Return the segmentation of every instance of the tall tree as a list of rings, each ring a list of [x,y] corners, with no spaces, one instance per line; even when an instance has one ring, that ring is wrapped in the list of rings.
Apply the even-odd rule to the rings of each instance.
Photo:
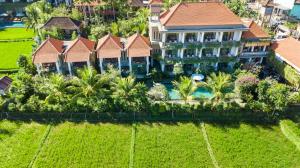
[[[197,87],[190,78],[186,77],[180,77],[179,81],[173,81],[174,89],[178,92],[180,96],[185,102],[186,104],[188,100],[192,99],[192,94],[196,91]]]

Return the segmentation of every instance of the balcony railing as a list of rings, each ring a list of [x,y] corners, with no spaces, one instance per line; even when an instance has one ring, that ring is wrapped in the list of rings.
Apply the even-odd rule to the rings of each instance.
[[[194,41],[192,42],[187,42],[183,43],[179,42],[178,43],[170,42],[163,43],[163,47],[164,45],[166,49],[179,49],[183,48],[192,49],[200,48],[204,47],[209,48],[226,47],[234,47],[242,45],[240,41],[231,41],[217,42],[219,41],[203,42]]]
[[[262,51],[260,52],[245,52],[241,53],[241,57],[245,57],[260,56],[267,56],[269,52],[267,51]]]

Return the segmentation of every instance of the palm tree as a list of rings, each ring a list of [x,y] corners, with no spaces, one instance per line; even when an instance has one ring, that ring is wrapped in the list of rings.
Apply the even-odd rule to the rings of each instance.
[[[222,72],[217,73],[219,74],[213,73],[207,77],[207,82],[205,83],[199,84],[201,85],[212,91],[213,95],[213,97],[211,100],[213,101],[213,105],[217,105],[221,103],[222,101],[226,100],[232,91],[231,90],[232,86],[231,77],[230,75]]]
[[[112,88],[113,92],[112,97],[114,100],[116,105],[122,110],[129,112],[133,112],[135,119],[136,113],[136,111],[142,111],[140,110],[146,107],[145,103],[147,103],[146,93],[147,89],[145,85],[140,83],[135,83],[135,79],[131,76],[130,76],[126,78],[117,78],[117,80],[113,83]]]
[[[186,104],[188,100],[191,99],[192,94],[196,91],[197,87],[190,78],[186,77],[180,77],[179,83],[178,81],[173,81],[173,84],[175,89],[179,94],[181,98],[185,101]]]
[[[105,107],[106,101],[108,97],[107,98],[108,91],[106,87],[108,82],[106,78],[102,78],[100,74],[96,74],[98,73],[93,69],[87,68],[82,69],[78,69],[78,77],[73,78],[72,83],[74,84],[67,88],[76,94],[72,97],[72,101],[76,104],[82,105],[83,107],[87,107],[94,110],[100,110],[104,111],[103,107]]]

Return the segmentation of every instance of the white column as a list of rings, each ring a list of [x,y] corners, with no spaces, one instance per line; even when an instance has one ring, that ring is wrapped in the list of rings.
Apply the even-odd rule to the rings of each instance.
[[[101,73],[104,73],[103,64],[103,58],[99,58],[99,65]]]
[[[223,32],[219,32],[219,37],[218,41],[221,42],[222,42],[223,36]]]
[[[205,32],[204,32],[202,33],[201,34],[201,38],[200,42],[204,42],[204,38]]]
[[[186,33],[184,32],[183,31],[181,39],[182,38],[181,40],[183,44],[184,42],[185,44],[185,39]]]
[[[161,63],[161,71],[164,72],[165,70],[165,64],[163,63]]]
[[[132,59],[133,58],[129,57],[129,69],[131,73],[132,71]]]
[[[196,47],[195,51],[196,49],[195,53],[195,57],[199,56],[198,55],[198,49]]]
[[[268,46],[264,46],[263,51],[265,52],[267,47]]]
[[[38,64],[36,64],[37,71],[40,76],[42,64],[40,63]]]
[[[199,57],[201,58],[202,57],[202,53],[203,49],[202,47],[199,52]]]
[[[177,52],[177,57],[181,57],[181,49],[178,49]]]
[[[56,64],[56,68],[58,73],[62,73],[61,72],[60,66],[58,61],[54,64]]]
[[[261,65],[263,61],[263,57],[261,57],[260,59],[260,63]]]
[[[149,57],[146,57],[146,71],[148,75],[149,73]]]
[[[162,42],[165,43],[166,41],[166,33],[164,32],[162,32]]]
[[[220,57],[220,54],[221,48],[218,48],[217,51],[217,57]]]
[[[217,72],[218,68],[218,63],[215,63],[215,69]]]
[[[118,57],[118,68],[121,73],[121,57]]]
[[[201,37],[202,33],[201,32],[197,32],[197,42],[200,42],[201,41]]]
[[[183,58],[184,54],[184,49],[181,49],[180,57]]]
[[[239,48],[237,47],[235,47],[235,52],[234,56],[237,56],[239,52]]]
[[[252,58],[249,58],[249,63],[251,63],[252,62]]]
[[[70,76],[74,75],[72,73],[72,69],[71,64],[72,63],[68,62],[68,68]]]
[[[252,52],[254,52],[254,46],[252,46],[251,51]]]
[[[89,61],[87,61],[87,67],[90,68],[91,66],[91,62]]]
[[[165,49],[162,49],[162,59],[166,58],[165,57],[166,51]]]
[[[177,42],[182,42],[182,39],[183,33],[180,32],[176,34],[179,34],[177,35],[178,39],[177,37]]]

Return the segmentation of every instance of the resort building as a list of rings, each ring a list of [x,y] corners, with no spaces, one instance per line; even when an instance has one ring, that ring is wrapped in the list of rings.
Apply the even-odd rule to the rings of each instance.
[[[95,42],[89,40],[81,37],[78,37],[77,39],[73,41],[71,45],[68,47],[64,53],[64,62],[67,63],[69,75],[73,75],[75,71],[76,73],[76,68],[82,68],[85,66],[89,67],[96,62],[95,61],[94,56],[94,52]]]
[[[261,26],[268,26],[270,23],[272,15],[274,8],[275,5],[273,0],[256,0],[256,1],[249,4],[249,7],[253,10],[257,12],[258,12],[259,17],[258,20],[258,24]]]
[[[50,30],[54,28],[57,28],[64,31],[64,32],[67,36],[71,37],[71,36],[74,31],[80,34],[81,28],[82,25],[80,21],[75,20],[68,17],[52,17],[43,25],[42,29],[43,28],[47,30]]]
[[[12,85],[13,80],[7,76],[3,76],[5,77],[0,78],[0,96],[3,95],[5,95],[8,91],[9,90],[11,83]]]
[[[119,37],[113,36],[110,34],[109,34],[104,37],[98,40],[98,42],[96,50],[97,54],[97,58],[99,61],[99,66],[102,74],[104,72],[107,67],[108,64],[110,64],[117,68],[121,71],[121,59],[123,47]]]
[[[242,32],[249,30],[244,24],[239,17],[234,14],[221,2],[208,2],[186,3],[180,3],[172,7],[168,11],[161,12],[162,5],[161,0],[152,0],[149,5],[151,11],[151,15],[149,19],[149,35],[153,50],[153,55],[161,55],[161,57],[156,58],[160,63],[162,71],[172,72],[175,63],[182,63],[185,71],[190,72],[200,67],[208,64],[217,70],[220,67],[225,68],[232,67],[237,60],[241,43]]]
[[[152,49],[151,46],[149,39],[143,36],[142,36],[138,33],[136,33],[128,38],[125,47],[126,54],[128,58],[129,66],[129,71],[131,72],[135,72],[135,74],[139,76],[143,76],[149,73],[149,69],[150,63],[149,59],[151,50]]]
[[[58,73],[62,73],[62,66],[63,56],[64,46],[64,42],[56,39],[50,38],[49,38],[43,42],[32,55],[33,62],[36,66],[39,74],[43,71],[52,72],[57,71]]]
[[[291,37],[288,38],[283,40],[281,40],[276,42],[272,44],[272,49],[274,50],[276,58],[280,61],[285,63],[291,66],[295,69],[300,73],[300,42],[295,39]]]
[[[270,43],[271,45],[271,39],[269,35],[265,32],[263,31],[261,27],[256,24],[255,22],[249,19],[243,19],[243,20],[245,24],[249,29],[248,31],[244,32],[243,31],[242,38],[242,45],[240,54],[239,58],[241,63],[262,63],[269,53]]]

